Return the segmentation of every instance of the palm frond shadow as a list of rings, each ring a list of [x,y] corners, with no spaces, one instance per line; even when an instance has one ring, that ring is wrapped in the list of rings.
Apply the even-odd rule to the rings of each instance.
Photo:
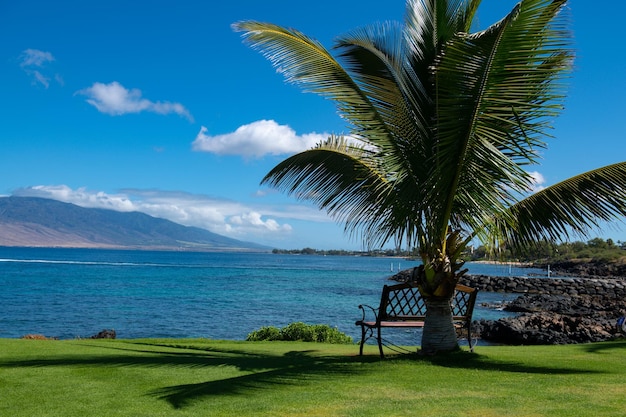
[[[253,354],[236,351],[220,351],[231,357],[222,357],[218,366],[235,366],[238,370],[251,373],[230,378],[213,380],[199,383],[178,385],[155,390],[151,394],[167,401],[175,408],[181,408],[190,403],[205,397],[224,395],[249,395],[254,392],[270,390],[279,385],[288,385],[307,384],[319,378],[338,378],[361,373],[366,371],[349,365],[360,361],[356,356],[318,356],[312,351],[292,351],[280,356],[260,354]],[[370,357],[362,362],[377,362],[377,357]]]
[[[413,353],[400,355],[395,358],[395,360],[406,360],[427,362],[434,365],[447,368],[453,368],[502,372],[551,375],[586,374],[598,373],[598,371],[578,368],[563,367],[535,366],[527,364],[522,361],[516,362],[511,362],[490,358],[489,356],[463,351],[459,351],[446,354],[442,354],[431,356],[426,356]]]
[[[325,365],[317,369],[312,369],[305,366],[294,366],[269,370],[262,370],[242,376],[190,384],[185,384],[161,388],[149,393],[168,402],[175,408],[181,408],[204,397],[227,395],[249,395],[256,392],[271,390],[280,385],[288,385],[303,384],[308,380],[329,375],[332,370],[330,366]],[[338,376],[343,372],[334,372]],[[354,372],[350,369],[349,373]]]
[[[79,366],[102,367],[188,367],[225,368],[230,367],[246,374],[227,378],[221,378],[198,383],[176,385],[157,389],[147,394],[167,401],[175,408],[180,408],[204,397],[227,395],[248,395],[255,391],[265,391],[273,386],[289,384],[304,384],[317,378],[335,378],[362,373],[362,369],[350,365],[356,362],[377,362],[377,357],[362,359],[355,356],[327,356],[317,355],[316,350],[292,351],[279,355],[241,350],[191,346],[172,344],[150,344],[128,342],[105,346],[100,344],[92,346],[101,350],[105,348],[117,353],[112,354],[76,355],[64,355],[46,358],[8,361],[0,361],[0,368],[31,367]],[[80,344],[85,347],[90,345]]]
[[[234,377],[221,377],[197,383],[174,385],[156,389],[146,394],[166,401],[173,407],[179,409],[206,398],[218,396],[234,396],[260,393],[283,385],[306,385],[321,379],[346,377],[380,371],[380,367],[360,366],[369,363],[381,363],[378,355],[352,356],[341,355],[333,356],[319,354],[315,349],[292,351],[283,354],[261,353],[250,350],[223,349],[216,345],[199,347],[171,344],[146,344],[129,342],[124,344],[116,343],[109,346],[93,345],[101,350],[105,346],[116,354],[66,355],[42,359],[0,361],[0,368],[27,367],[81,366],[108,367],[204,367],[208,368],[231,367],[240,373]],[[390,357],[390,361],[428,362],[436,366],[520,373],[555,374],[575,374],[594,372],[590,370],[558,367],[533,366],[519,362],[505,362],[474,353],[458,352],[440,356],[398,355]]]
[[[613,341],[601,343],[590,344],[586,346],[586,351],[592,353],[602,353],[607,350],[614,349],[619,349],[626,350],[626,338],[622,338]]]

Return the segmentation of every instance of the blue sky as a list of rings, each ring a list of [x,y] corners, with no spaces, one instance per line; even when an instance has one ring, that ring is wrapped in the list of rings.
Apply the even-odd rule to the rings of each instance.
[[[287,84],[261,55],[242,44],[240,34],[232,32],[231,23],[248,19],[271,22],[298,29],[329,47],[336,36],[376,21],[402,20],[405,0],[320,0],[312,2],[238,0],[231,2],[183,1],[20,1],[0,2],[0,86],[2,95],[0,133],[0,195],[31,195],[52,198],[84,206],[139,211],[239,239],[253,241],[279,248],[361,248],[360,241],[347,238],[341,227],[316,208],[258,185],[265,173],[286,156],[310,146],[328,134],[347,132],[332,103]],[[626,65],[622,41],[622,18],[626,13],[626,3],[619,1],[603,7],[594,2],[579,0],[569,3],[577,56],[564,112],[555,122],[555,131],[540,165],[533,167],[543,187],[591,169],[626,160],[625,128]],[[483,0],[478,21],[483,28],[504,16],[516,2],[508,0]],[[610,226],[594,235],[626,241],[625,227]]]

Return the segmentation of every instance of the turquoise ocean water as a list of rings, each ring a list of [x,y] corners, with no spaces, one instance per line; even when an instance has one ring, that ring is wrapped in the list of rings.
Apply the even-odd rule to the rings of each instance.
[[[358,304],[377,305],[382,287],[392,273],[418,265],[415,261],[374,257],[316,256],[238,253],[208,253],[0,247],[0,337],[14,338],[33,333],[62,338],[88,337],[104,329],[115,329],[119,338],[162,337],[204,337],[214,339],[244,340],[249,332],[266,325],[283,326],[295,321],[328,324],[358,339],[360,335],[353,322],[360,318]],[[482,264],[468,264],[471,273],[493,275],[525,275],[543,271]],[[484,292],[479,294],[478,303],[501,301],[512,296]],[[478,306],[474,318],[495,318],[507,314]],[[416,343],[415,329],[393,337],[399,342]]]

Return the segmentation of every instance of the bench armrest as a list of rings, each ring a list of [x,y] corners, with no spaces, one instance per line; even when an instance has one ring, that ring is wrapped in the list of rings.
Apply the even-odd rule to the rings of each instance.
[[[358,307],[362,312],[362,317],[361,321],[366,321],[367,309],[371,311],[374,316],[376,321],[378,322],[378,310],[380,309],[367,305],[363,305],[363,304],[358,306]]]

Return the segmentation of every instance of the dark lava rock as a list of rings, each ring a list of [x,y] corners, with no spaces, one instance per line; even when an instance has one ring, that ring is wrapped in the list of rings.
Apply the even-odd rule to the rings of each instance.
[[[624,334],[617,324],[618,319],[626,314],[626,299],[600,296],[581,296],[534,294],[524,294],[509,304],[505,309],[510,311],[523,312],[520,316],[504,318],[494,321],[481,320],[473,323],[475,331],[483,339],[498,343],[509,344],[561,344],[595,342],[611,340]]]
[[[476,323],[483,339],[498,343],[517,345],[555,344],[563,344],[596,342],[610,340],[619,336],[619,332],[615,321],[604,319],[600,320],[592,318],[578,317],[545,312],[538,313],[526,313],[514,318],[506,318],[495,321],[488,321],[482,320]]]
[[[108,330],[106,329],[101,331],[95,335],[91,336],[90,339],[114,339],[116,338],[116,334],[115,330]]]
[[[528,277],[498,277],[479,275],[467,275],[462,278],[461,283],[483,291],[516,293],[521,295],[504,308],[509,311],[523,313],[518,316],[504,318],[497,320],[482,320],[473,322],[473,334],[486,340],[506,344],[557,344],[595,342],[609,340],[625,335],[617,321],[626,314],[626,271],[610,278],[567,277],[563,278]],[[398,281],[410,280],[411,269],[397,274],[391,278]],[[587,264],[586,275],[599,273]]]

